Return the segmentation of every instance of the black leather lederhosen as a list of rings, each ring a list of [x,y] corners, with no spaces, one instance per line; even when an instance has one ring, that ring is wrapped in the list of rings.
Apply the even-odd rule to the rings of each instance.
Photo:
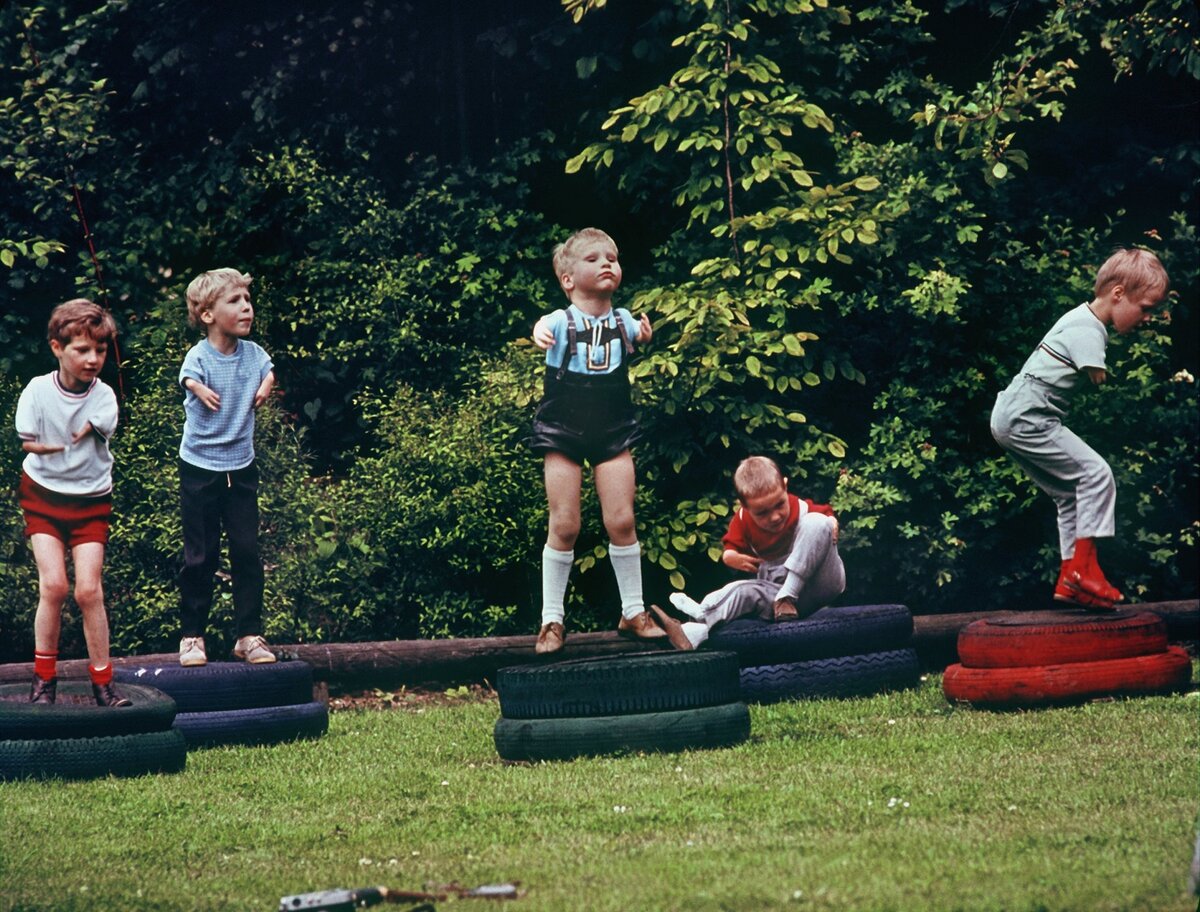
[[[568,371],[567,366],[577,349],[577,331],[574,320],[568,313],[567,345],[562,363],[559,367],[546,366],[543,397],[534,418],[532,432],[526,442],[535,453],[559,451],[581,466],[585,460],[594,465],[610,460],[636,443],[640,432],[631,400],[628,376],[628,358],[634,349],[620,315],[615,315],[617,331],[622,342],[623,354],[620,365],[610,373],[585,375]]]

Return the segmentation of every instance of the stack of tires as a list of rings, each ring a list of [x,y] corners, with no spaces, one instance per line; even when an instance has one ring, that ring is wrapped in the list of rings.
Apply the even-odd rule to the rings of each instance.
[[[150,685],[170,695],[179,707],[173,726],[185,737],[189,749],[227,745],[262,745],[321,737],[328,729],[328,710],[324,703],[313,700],[312,667],[300,660],[257,665],[227,662],[211,662],[205,666],[185,668],[175,664],[117,668],[114,677],[123,683]]]
[[[959,633],[958,644],[960,663],[949,666],[943,676],[943,691],[948,699],[996,709],[1063,705],[1103,697],[1165,693],[1185,688],[1191,677],[1191,662],[1184,649],[1168,646],[1166,625],[1158,615],[1130,608],[1101,614],[1080,610],[1035,612],[972,622]]]
[[[89,681],[58,681],[56,704],[34,705],[29,703],[29,684],[0,686],[0,780],[57,778],[66,779],[89,779],[112,775],[122,777],[183,771],[186,763],[186,744],[183,735],[172,728],[177,706],[170,697],[151,687],[125,685],[120,691],[133,705],[117,708],[96,706]]]
[[[632,751],[665,752],[730,746],[746,740],[750,732],[749,711],[739,696],[737,659],[733,654],[708,652],[651,652],[627,656],[582,659],[501,669],[496,679],[502,714],[493,731],[498,754],[505,760],[549,760]]]
[[[863,696],[917,685],[921,673],[915,650],[910,645],[913,626],[911,611],[903,604],[827,607],[804,619],[774,623],[744,618],[716,627],[707,641],[711,648],[733,652],[738,656],[742,699],[762,703],[793,699]]]

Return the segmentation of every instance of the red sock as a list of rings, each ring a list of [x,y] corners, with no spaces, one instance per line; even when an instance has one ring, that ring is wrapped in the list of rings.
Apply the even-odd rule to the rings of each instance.
[[[107,684],[111,682],[113,675],[113,669],[111,662],[102,668],[97,668],[89,664],[89,674],[93,684],[99,686]]]
[[[56,677],[56,670],[57,652],[47,652],[35,651],[34,670],[36,675],[44,681],[54,680]]]

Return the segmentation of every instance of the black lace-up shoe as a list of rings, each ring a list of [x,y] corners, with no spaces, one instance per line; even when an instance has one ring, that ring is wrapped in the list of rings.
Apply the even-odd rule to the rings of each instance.
[[[56,692],[57,678],[46,680],[35,674],[33,680],[30,693],[29,702],[35,704],[54,704],[56,700]]]

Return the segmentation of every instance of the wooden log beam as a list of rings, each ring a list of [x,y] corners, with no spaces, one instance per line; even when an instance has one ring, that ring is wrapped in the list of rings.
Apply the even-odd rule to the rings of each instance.
[[[505,637],[411,640],[334,644],[299,644],[274,647],[283,660],[302,660],[313,666],[315,679],[345,689],[494,681],[498,668],[537,661],[534,651],[534,635]],[[939,670],[957,660],[956,645],[958,632],[973,620],[1022,615],[1018,610],[914,616],[913,644],[926,668]],[[655,649],[644,641],[624,639],[614,632],[572,633],[556,659],[612,656]],[[1165,619],[1172,642],[1200,641],[1200,599],[1135,605],[1136,609],[1154,611]],[[25,683],[31,679],[33,663],[0,664],[0,683]],[[113,658],[114,666],[132,666],[175,663],[179,657],[174,653]],[[59,674],[64,678],[86,678],[87,660],[60,661]]]

